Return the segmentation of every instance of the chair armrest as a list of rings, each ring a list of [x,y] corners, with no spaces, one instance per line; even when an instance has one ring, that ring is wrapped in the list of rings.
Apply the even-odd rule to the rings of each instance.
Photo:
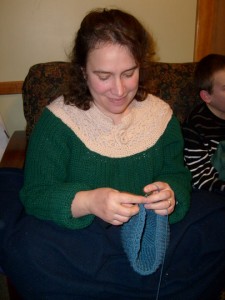
[[[24,131],[15,131],[9,141],[7,146],[0,163],[0,167],[17,168],[23,168],[25,160],[26,151],[27,143],[26,132]]]

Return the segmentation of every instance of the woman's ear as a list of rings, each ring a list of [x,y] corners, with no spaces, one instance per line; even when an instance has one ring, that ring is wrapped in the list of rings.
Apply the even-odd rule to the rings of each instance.
[[[204,90],[201,90],[200,92],[200,96],[203,101],[208,104],[211,102],[211,96],[208,91]]]

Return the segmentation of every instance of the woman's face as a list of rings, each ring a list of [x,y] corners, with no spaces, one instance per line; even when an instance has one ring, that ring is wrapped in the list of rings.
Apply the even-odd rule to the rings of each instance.
[[[117,124],[121,121],[121,118],[129,112],[130,104],[133,100],[137,92],[139,79],[139,67],[135,61],[134,58],[128,48],[117,44],[103,44],[89,53],[86,66],[84,73],[86,77],[88,87],[93,98],[95,104],[104,114],[108,116]]]

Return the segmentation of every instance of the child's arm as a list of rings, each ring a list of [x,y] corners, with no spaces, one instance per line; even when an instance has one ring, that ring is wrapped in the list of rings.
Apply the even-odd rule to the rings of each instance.
[[[213,149],[209,144],[202,140],[200,135],[195,128],[189,125],[184,125],[183,128],[184,142],[185,140],[184,154],[185,162],[192,174],[192,184],[194,188],[201,189],[205,189],[211,191],[219,192],[225,194],[225,181],[219,180],[219,174],[212,164],[211,159]],[[216,143],[214,147],[217,147]]]

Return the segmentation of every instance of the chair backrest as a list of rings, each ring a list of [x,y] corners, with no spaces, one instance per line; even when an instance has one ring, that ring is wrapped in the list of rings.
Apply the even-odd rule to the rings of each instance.
[[[197,64],[193,62],[185,63],[173,63],[155,62],[152,66],[151,79],[150,92],[156,95],[170,104],[175,114],[181,123],[183,122],[195,105],[201,102],[198,90],[195,86],[193,77],[196,65]]]
[[[26,132],[28,138],[44,107],[47,105],[57,97],[64,93],[68,80],[69,62],[48,62],[34,65],[30,69],[24,81],[22,92],[23,97],[24,113],[27,124]],[[152,64],[151,77],[151,83],[149,87],[149,92],[158,96],[169,103],[173,109],[175,114],[181,123],[190,111],[200,100],[193,83],[193,74],[196,63],[171,63],[155,62]]]
[[[22,91],[24,114],[27,123],[26,130],[27,137],[29,138],[31,132],[34,126],[41,114],[44,108],[52,101],[64,93],[68,80],[69,62],[55,62],[40,63],[35,65],[30,68],[28,73],[24,81]]]

